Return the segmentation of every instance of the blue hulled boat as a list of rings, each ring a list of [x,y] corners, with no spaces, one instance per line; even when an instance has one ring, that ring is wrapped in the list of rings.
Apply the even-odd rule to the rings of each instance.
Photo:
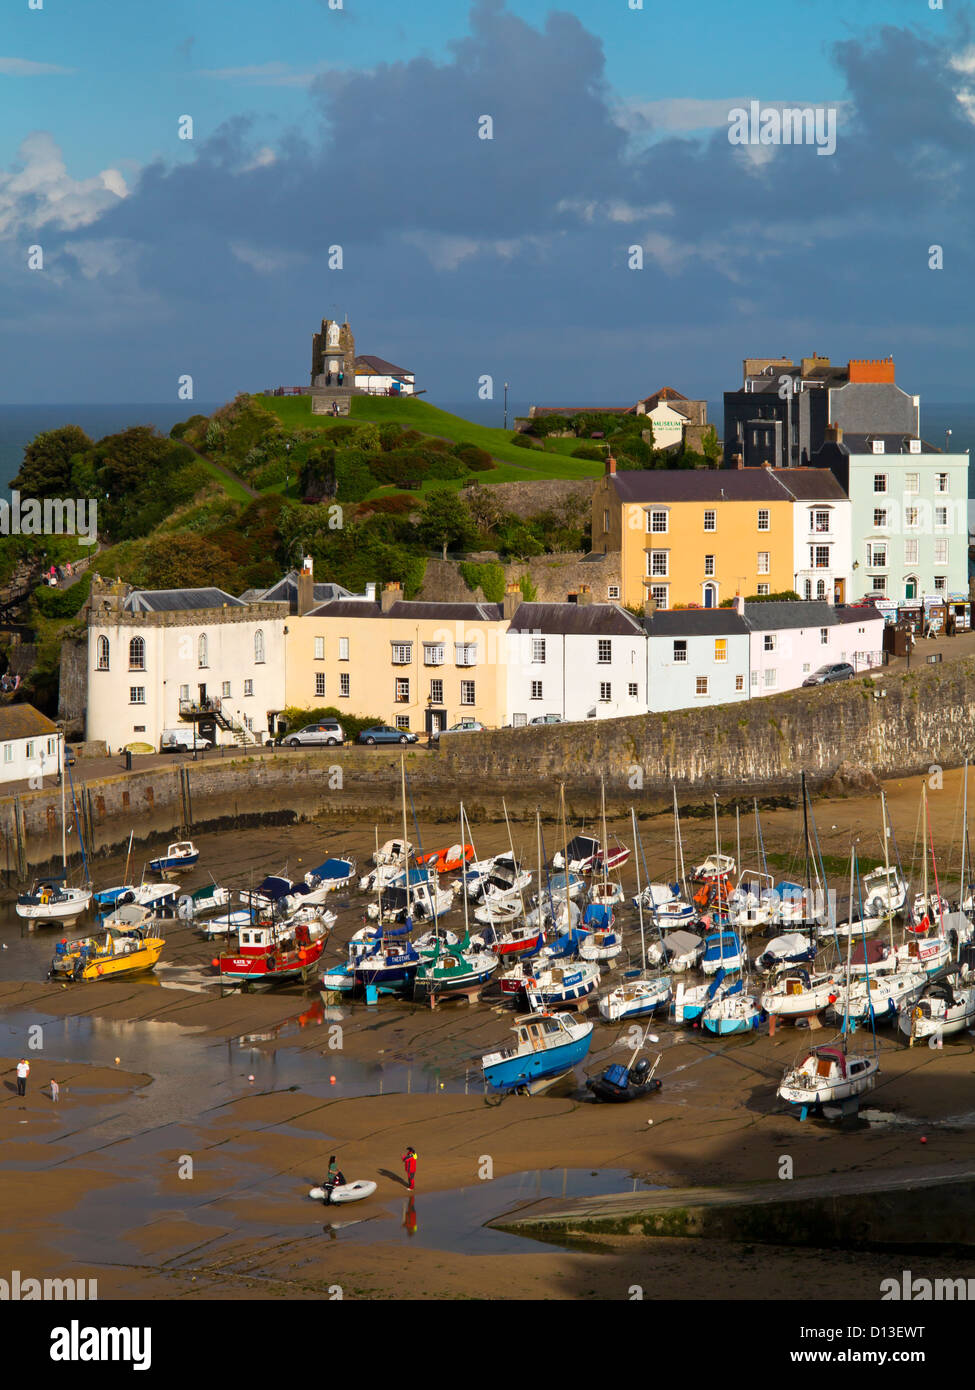
[[[483,1056],[481,1064],[485,1079],[492,1089],[503,1092],[526,1090],[531,1093],[545,1086],[573,1069],[589,1053],[594,1023],[542,1012],[531,1013],[512,1027],[517,1037],[515,1047]]]
[[[199,851],[191,841],[171,843],[168,847],[166,854],[149,862],[150,871],[163,874],[177,871],[195,865],[199,858]]]

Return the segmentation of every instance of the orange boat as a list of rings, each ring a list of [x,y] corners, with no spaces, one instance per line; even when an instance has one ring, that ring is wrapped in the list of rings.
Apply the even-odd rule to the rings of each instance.
[[[458,870],[474,858],[474,847],[469,844],[462,845],[458,843],[453,845],[418,856],[416,860],[417,864],[429,867],[439,874],[453,872]]]

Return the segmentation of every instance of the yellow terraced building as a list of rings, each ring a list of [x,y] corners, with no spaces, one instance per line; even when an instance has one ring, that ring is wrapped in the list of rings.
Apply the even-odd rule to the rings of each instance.
[[[342,597],[310,608],[289,620],[286,631],[286,704],[306,709],[321,705],[348,709],[351,715],[375,715],[381,722],[420,734],[435,732],[467,719],[495,728],[506,721],[505,635],[514,606],[506,619],[505,604],[404,601],[400,584],[385,584],[378,601]],[[305,605],[299,592],[299,611]]]
[[[617,470],[612,458],[593,492],[592,545],[594,553],[619,554],[623,605],[641,606],[652,599],[659,610],[681,606],[716,607],[733,596],[778,593],[795,589],[809,547],[797,543],[795,506],[821,499],[826,507],[848,502],[831,472],[817,469]]]

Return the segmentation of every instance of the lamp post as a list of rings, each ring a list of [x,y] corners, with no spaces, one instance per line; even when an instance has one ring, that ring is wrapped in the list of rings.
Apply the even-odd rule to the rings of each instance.
[[[504,383],[504,429],[507,430],[508,426],[508,398],[509,384],[506,380]]]
[[[285,444],[286,452],[286,478],[284,495],[287,499],[290,482],[290,453],[292,445],[290,441]]]
[[[950,441],[952,434],[952,430],[948,427],[945,431],[945,451],[946,453],[950,452]]]

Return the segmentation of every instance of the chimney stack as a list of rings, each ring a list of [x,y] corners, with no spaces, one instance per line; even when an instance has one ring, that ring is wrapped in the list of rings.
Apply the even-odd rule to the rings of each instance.
[[[843,429],[839,424],[832,423],[826,426],[825,436],[826,440],[830,442],[841,443],[843,439]]]
[[[314,599],[313,557],[304,557],[302,568],[297,577],[297,608],[298,616],[302,616],[315,606]]]
[[[616,464],[616,459],[611,454],[607,456],[606,463],[605,472],[607,476],[612,476],[616,474],[617,465]]]
[[[503,618],[510,623],[523,599],[521,588],[518,584],[513,583],[507,585],[503,601]]]
[[[647,619],[651,618],[657,610],[658,606],[657,600],[649,593],[645,596],[644,605],[644,614]]]
[[[740,616],[744,617],[745,602],[744,595],[736,594],[734,598],[734,611]]]
[[[399,602],[402,598],[402,591],[400,582],[392,581],[384,584],[381,595],[381,610],[383,614],[387,613],[395,603]]]
[[[575,601],[578,606],[587,606],[592,604],[592,594],[590,586],[586,585],[581,585],[576,595]]]

